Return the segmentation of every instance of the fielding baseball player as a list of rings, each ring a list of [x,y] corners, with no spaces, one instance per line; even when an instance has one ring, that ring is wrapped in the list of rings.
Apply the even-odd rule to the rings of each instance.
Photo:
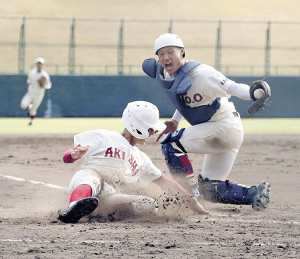
[[[250,110],[252,114],[262,108],[270,94],[270,88],[266,82],[261,80],[257,81],[254,89],[252,86],[249,94],[249,85],[237,83],[227,78],[221,73],[210,66],[199,62],[186,60],[184,46],[180,37],[174,34],[167,33],[159,36],[156,40],[154,46],[155,53],[158,57],[158,62],[154,58],[145,60],[143,64],[143,71],[151,77],[157,79],[164,90],[175,106],[176,110],[171,120],[165,122],[167,128],[158,136],[157,141],[163,134],[167,134],[161,141],[163,155],[172,174],[183,173],[192,187],[195,197],[201,196],[207,200],[213,202],[236,204],[251,204],[254,210],[262,210],[268,207],[269,199],[270,183],[263,182],[257,186],[248,187],[227,180],[244,137],[243,128],[239,114],[235,109],[233,103],[228,101],[231,95],[247,100],[254,99],[256,106]],[[205,154],[202,170],[198,177],[198,182],[195,178],[194,172],[187,153]],[[179,122],[184,118],[193,126],[177,130]]]
[[[20,105],[22,109],[28,109],[28,114],[30,118],[29,126],[30,125],[32,125],[34,117],[35,119],[37,112],[37,111],[40,105],[43,100],[45,93],[45,89],[50,89],[52,86],[49,75],[43,68],[45,61],[42,57],[40,57],[36,59],[36,68],[29,72],[27,82],[28,90],[24,97],[22,98],[21,103]]]
[[[122,118],[122,122],[125,128],[121,134],[115,131],[101,130],[101,129],[84,132],[74,136],[74,148],[67,151],[63,158],[65,163],[72,163],[76,160],[82,157],[84,159],[80,170],[76,172],[71,181],[69,187],[70,195],[69,208],[66,212],[59,216],[60,220],[66,223],[76,223],[80,218],[93,212],[98,205],[108,208],[108,213],[116,215],[129,215],[154,214],[158,208],[155,199],[146,196],[130,195],[121,193],[121,187],[125,184],[133,184],[136,182],[154,182],[162,188],[174,193],[178,193],[185,197],[194,211],[200,213],[208,213],[198,202],[196,198],[194,197],[175,181],[162,174],[160,170],[156,168],[147,155],[139,150],[136,146],[138,144],[143,145],[148,137],[166,128],[165,124],[159,121],[159,112],[156,106],[150,103],[143,101],[136,101],[128,104],[123,113]]]

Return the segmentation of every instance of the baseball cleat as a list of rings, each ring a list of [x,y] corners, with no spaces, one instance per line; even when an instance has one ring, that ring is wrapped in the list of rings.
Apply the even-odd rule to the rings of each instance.
[[[58,217],[58,219],[65,223],[77,223],[82,217],[91,213],[97,208],[99,202],[97,198],[93,197],[88,197],[90,198],[85,198],[78,201],[71,207],[68,210]]]
[[[256,187],[258,191],[256,195],[253,199],[252,206],[253,210],[260,211],[262,211],[266,209],[268,205],[269,201],[270,186],[272,186],[269,183],[264,181]]]

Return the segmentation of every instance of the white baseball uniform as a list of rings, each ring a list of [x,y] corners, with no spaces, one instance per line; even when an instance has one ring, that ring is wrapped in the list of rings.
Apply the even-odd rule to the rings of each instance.
[[[83,158],[84,160],[81,166],[81,170],[77,171],[70,182],[69,191],[71,192],[78,186],[82,184],[88,184],[92,189],[92,196],[101,198],[100,202],[103,205],[113,207],[118,204],[123,203],[132,203],[136,215],[147,212],[152,213],[156,211],[157,204],[155,200],[149,197],[133,195],[122,194],[122,187],[126,184],[132,184],[138,182],[148,183],[157,179],[161,176],[161,171],[156,168],[148,156],[136,147],[131,145],[120,133],[114,131],[100,130],[91,130],[74,136],[74,146],[89,146],[90,148]]]
[[[28,90],[27,92],[22,99],[20,105],[22,109],[26,109],[29,108],[29,115],[31,116],[35,116],[40,105],[44,97],[45,91],[45,89],[49,89],[52,87],[52,83],[51,83],[49,74],[44,70],[41,70],[41,72],[38,72],[37,69],[32,69],[28,75],[27,82],[28,86]],[[39,85],[38,80],[42,78],[43,75],[46,79],[46,83],[43,88]]]
[[[203,123],[186,128],[180,138],[180,142],[187,152],[201,154],[205,154],[203,166],[201,174],[203,178],[208,178],[212,180],[225,180],[230,172],[239,149],[242,143],[244,135],[243,127],[239,115],[236,111],[233,103],[228,101],[231,93],[243,99],[250,99],[249,90],[249,86],[238,83],[239,87],[235,87],[237,84],[209,65],[201,64],[188,74],[192,82],[192,86],[183,97],[184,102],[191,107],[196,107],[204,105],[212,104],[216,98],[221,97],[220,101],[221,105],[220,107],[208,122]],[[184,117],[176,110],[172,118],[179,122]],[[166,79],[172,79],[172,75],[166,74]]]

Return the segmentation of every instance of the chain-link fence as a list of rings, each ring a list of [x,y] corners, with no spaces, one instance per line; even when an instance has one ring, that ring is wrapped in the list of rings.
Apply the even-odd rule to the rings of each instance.
[[[183,39],[188,59],[196,60],[211,65],[226,74],[235,75],[300,75],[300,69],[300,21],[279,21],[193,20],[139,19],[104,19],[61,17],[0,16],[0,73],[27,73],[32,66],[36,57],[41,56],[45,58],[47,71],[52,74],[142,74],[141,65],[144,59],[154,57],[153,44],[155,39],[162,33],[171,32],[178,34]]]

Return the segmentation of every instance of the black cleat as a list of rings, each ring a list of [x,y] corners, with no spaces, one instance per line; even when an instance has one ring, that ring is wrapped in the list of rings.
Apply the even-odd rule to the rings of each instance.
[[[97,208],[99,202],[97,198],[93,197],[88,197],[90,198],[85,198],[78,201],[71,207],[68,210],[58,217],[58,219],[65,223],[77,223],[82,217],[91,213]]]

